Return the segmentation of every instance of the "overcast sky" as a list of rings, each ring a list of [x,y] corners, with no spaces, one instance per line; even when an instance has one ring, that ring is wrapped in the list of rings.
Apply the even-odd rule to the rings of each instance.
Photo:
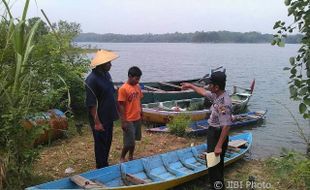
[[[240,32],[256,31],[264,33],[274,33],[272,28],[276,20],[289,21],[287,14],[287,8],[284,4],[284,0],[38,0],[36,1],[32,0],[28,17],[42,16],[40,9],[44,10],[52,22],[60,20],[64,20],[77,22],[81,24],[83,32],[108,33],[131,34],[156,33],[159,34],[164,33],[183,32],[181,33],[200,31],[215,31],[224,30]],[[10,5],[14,3],[13,8],[14,17],[20,15],[24,0],[11,1]],[[3,12],[3,6],[1,3],[1,12]]]

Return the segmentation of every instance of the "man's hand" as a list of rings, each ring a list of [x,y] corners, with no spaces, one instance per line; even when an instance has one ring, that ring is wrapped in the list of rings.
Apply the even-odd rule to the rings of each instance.
[[[127,129],[127,122],[126,121],[122,121],[121,126],[123,131],[127,131],[128,127]]]
[[[100,123],[95,124],[95,127],[94,127],[96,131],[105,131],[104,126]]]
[[[214,150],[215,156],[219,156],[222,152],[222,148],[217,146],[216,146]]]
[[[182,87],[181,85],[182,90],[192,89],[190,88],[192,88],[192,84],[190,83],[181,83]]]
[[[141,121],[143,118],[143,111],[141,109],[140,117],[141,115]]]

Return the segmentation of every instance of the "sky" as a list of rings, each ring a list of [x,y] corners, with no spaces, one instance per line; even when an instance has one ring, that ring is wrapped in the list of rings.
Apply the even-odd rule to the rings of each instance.
[[[142,34],[149,33],[158,34],[179,32],[183,33],[199,31],[220,31],[224,30],[238,32],[244,32],[255,31],[263,33],[275,33],[272,28],[276,21],[281,20],[288,22],[293,20],[287,16],[287,8],[284,4],[284,0],[35,0],[31,0],[30,8],[28,14],[29,18],[36,16],[43,17],[39,9],[43,9],[53,23],[62,20],[80,23],[83,32],[91,32],[103,34],[106,33],[129,34]],[[23,8],[24,0],[10,0],[10,5],[12,5],[14,18],[20,16]],[[1,0],[0,13],[4,10]]]

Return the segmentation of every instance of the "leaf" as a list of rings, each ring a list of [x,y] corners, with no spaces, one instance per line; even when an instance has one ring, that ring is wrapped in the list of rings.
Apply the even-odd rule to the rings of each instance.
[[[281,21],[278,21],[274,24],[273,29],[274,29],[278,28],[280,25]]]
[[[290,92],[291,98],[296,98],[297,94],[297,88],[293,85],[291,85],[290,88]]]
[[[294,82],[295,86],[299,88],[301,87],[301,81],[297,79],[295,79]]]
[[[290,57],[289,60],[290,64],[293,65],[295,64],[295,57]]]
[[[288,9],[288,16],[289,16],[294,12],[294,8],[290,7]]]
[[[285,0],[285,2],[284,2],[286,6],[289,6],[291,2],[291,0]]]
[[[307,107],[304,103],[300,103],[299,106],[299,111],[301,114],[305,113],[306,109],[307,111]]]
[[[306,98],[303,99],[303,100],[306,105],[310,106],[310,98],[308,97]]]
[[[310,114],[305,113],[303,116],[304,119],[310,119]]]
[[[288,67],[284,67],[283,70],[290,70],[290,68]]]
[[[308,86],[304,86],[304,87],[300,89],[299,94],[302,96],[307,95],[305,94],[309,93],[309,91]]]
[[[291,74],[294,75],[296,75],[297,71],[296,68],[292,68],[291,70]]]
[[[281,47],[285,47],[285,43],[283,41],[279,41],[281,42],[278,42],[278,46]]]

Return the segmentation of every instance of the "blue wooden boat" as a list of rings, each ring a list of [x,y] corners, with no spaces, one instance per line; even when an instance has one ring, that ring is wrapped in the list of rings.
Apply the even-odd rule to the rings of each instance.
[[[81,189],[91,187],[105,189],[127,189],[142,190],[147,189],[152,190],[165,189],[173,187],[202,176],[208,173],[208,169],[205,162],[201,157],[207,148],[207,144],[203,144],[194,146],[169,152],[139,159],[88,172],[69,178],[65,178],[27,188],[26,190],[53,189]],[[241,141],[245,142],[246,144],[229,152],[229,150],[225,156],[225,165],[231,164],[244,156],[251,146],[252,142],[252,133],[245,133],[230,137],[230,144],[235,144]]]
[[[258,123],[262,121],[265,117],[267,111],[253,111],[255,112],[250,112],[242,114],[234,115],[233,118],[233,123],[231,126],[232,128],[246,126],[253,125]],[[197,136],[206,134],[209,126],[208,121],[207,119],[204,120],[196,121],[192,123],[191,124],[186,130],[186,134],[190,136]],[[152,128],[145,130],[149,132],[160,133],[169,133],[169,128],[166,126],[159,126],[161,127]]]

